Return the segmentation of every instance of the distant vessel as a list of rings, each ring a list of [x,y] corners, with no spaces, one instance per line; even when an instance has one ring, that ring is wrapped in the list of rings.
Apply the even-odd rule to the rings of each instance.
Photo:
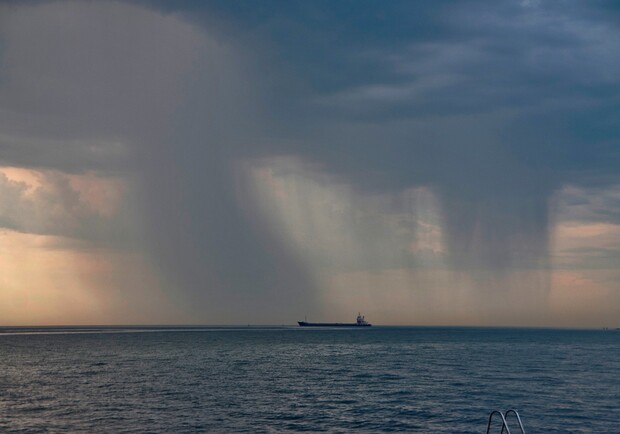
[[[304,327],[369,327],[373,324],[368,323],[365,319],[365,317],[358,313],[356,323],[312,323],[305,321],[298,321],[299,326]]]

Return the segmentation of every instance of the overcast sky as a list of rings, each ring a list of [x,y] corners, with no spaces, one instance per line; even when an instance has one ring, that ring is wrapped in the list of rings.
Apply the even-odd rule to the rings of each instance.
[[[0,3],[0,324],[291,324],[300,319],[351,321],[360,310],[376,324],[619,327],[620,307],[620,8],[612,1],[524,1],[429,2],[321,1],[98,2],[44,1]]]

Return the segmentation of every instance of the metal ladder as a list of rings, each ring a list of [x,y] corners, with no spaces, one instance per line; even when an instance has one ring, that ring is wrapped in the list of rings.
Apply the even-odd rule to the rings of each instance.
[[[521,434],[525,434],[525,432],[519,415],[517,411],[513,409],[509,409],[503,414],[501,411],[495,410],[490,413],[487,428],[486,434],[490,434],[491,425],[494,415],[499,415],[502,421],[502,429],[500,434],[510,434],[510,430],[506,419],[507,419],[508,415],[512,413],[516,418],[519,427],[521,432]]]

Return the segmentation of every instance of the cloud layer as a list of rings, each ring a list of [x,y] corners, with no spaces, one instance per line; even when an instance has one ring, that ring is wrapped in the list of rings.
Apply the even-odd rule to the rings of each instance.
[[[560,307],[570,278],[553,270],[613,269],[618,257],[612,247],[588,232],[595,229],[615,235],[619,211],[618,111],[620,34],[614,21],[618,11],[604,3],[499,2],[492,6],[478,1],[421,5],[398,1],[385,8],[371,2],[258,4],[219,2],[190,6],[105,2],[91,3],[61,1],[0,6],[0,184],[0,225],[11,232],[54,237],[65,246],[80,244],[80,249],[105,249],[108,256],[138,254],[153,280],[184,313],[181,322],[292,322],[302,314],[343,315],[357,297],[383,321],[389,321],[389,306],[407,305],[397,318],[407,323],[422,315],[426,323],[473,323],[484,314],[490,323],[545,322],[553,303]],[[599,275],[591,279],[618,309],[617,280]],[[424,304],[436,307],[435,317],[414,309]],[[451,310],[453,298],[461,300],[462,312]],[[581,232],[588,241],[583,245],[574,242]],[[509,299],[514,312],[501,310]],[[559,310],[556,321],[569,323]]]

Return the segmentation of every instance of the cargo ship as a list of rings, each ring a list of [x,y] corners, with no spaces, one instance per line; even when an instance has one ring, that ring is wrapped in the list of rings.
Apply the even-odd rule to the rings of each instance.
[[[365,317],[358,313],[357,319],[355,323],[313,323],[305,321],[298,321],[299,326],[304,327],[369,327],[373,324],[368,323],[365,319]]]

